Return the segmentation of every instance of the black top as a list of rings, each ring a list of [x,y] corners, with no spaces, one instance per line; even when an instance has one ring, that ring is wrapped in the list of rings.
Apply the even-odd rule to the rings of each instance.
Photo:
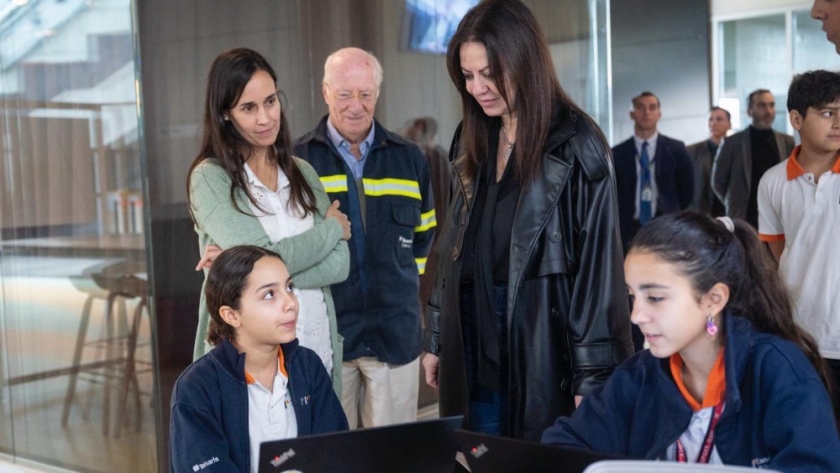
[[[475,303],[475,320],[463,322],[475,324],[479,337],[474,345],[478,356],[478,382],[484,386],[499,390],[501,380],[500,375],[501,359],[499,327],[506,325],[507,320],[497,320],[493,286],[506,286],[508,279],[512,226],[520,191],[519,179],[514,176],[512,163],[515,159],[515,147],[510,156],[501,179],[496,183],[496,155],[499,144],[499,125],[491,129],[488,155],[480,164],[477,171],[477,190],[464,242],[461,281],[468,284],[464,290],[472,290]]]
[[[476,273],[482,267],[490,270],[484,274],[493,275],[491,280],[494,285],[503,285],[507,283],[511,240],[511,230],[518,200],[520,188],[518,180],[513,174],[513,162],[515,158],[515,147],[510,157],[503,173],[502,179],[496,182],[496,155],[498,148],[499,134],[491,132],[491,136],[487,158],[479,165],[476,195],[464,244],[462,282],[474,282]]]
[[[751,148],[752,167],[750,193],[746,216],[745,220],[757,229],[758,221],[757,193],[760,181],[765,172],[775,165],[779,163],[779,153],[773,129],[763,130],[750,126],[749,128]]]
[[[710,139],[706,141],[711,156],[715,156],[719,147],[719,145]]]

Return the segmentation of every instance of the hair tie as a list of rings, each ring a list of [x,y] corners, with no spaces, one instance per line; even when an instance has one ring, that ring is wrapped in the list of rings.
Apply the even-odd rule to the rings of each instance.
[[[723,217],[717,217],[716,219],[723,223],[723,224],[729,232],[730,232],[734,233],[735,229],[735,227],[734,223],[730,217],[726,216],[721,216]]]

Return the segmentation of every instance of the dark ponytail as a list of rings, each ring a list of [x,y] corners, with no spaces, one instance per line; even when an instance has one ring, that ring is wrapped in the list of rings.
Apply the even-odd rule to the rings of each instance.
[[[687,211],[660,216],[641,228],[632,241],[628,252],[641,251],[653,253],[666,261],[676,264],[690,280],[698,300],[718,282],[725,284],[731,289],[726,309],[749,320],[760,331],[776,335],[799,346],[824,382],[834,406],[835,415],[840,412],[833,379],[814,339],[794,322],[792,305],[786,288],[778,273],[776,265],[768,249],[761,243],[755,230],[743,220],[732,220],[732,232],[727,226],[728,222],[694,212]]]

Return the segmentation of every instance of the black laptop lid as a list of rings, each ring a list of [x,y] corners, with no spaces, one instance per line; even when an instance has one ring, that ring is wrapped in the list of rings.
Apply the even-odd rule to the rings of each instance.
[[[452,472],[459,443],[455,431],[462,426],[463,416],[452,417],[420,422],[287,439],[261,443],[258,473],[281,473],[285,472],[316,473],[326,472],[359,473],[381,472],[386,473],[429,473]]]
[[[541,473],[580,473],[591,464],[600,460],[619,459],[623,457],[562,446],[541,444],[459,430],[457,434],[461,444],[462,451],[473,473],[503,473],[518,472]]]

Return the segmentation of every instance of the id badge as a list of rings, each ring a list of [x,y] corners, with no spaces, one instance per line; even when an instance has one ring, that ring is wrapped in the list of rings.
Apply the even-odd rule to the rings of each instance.
[[[651,202],[653,197],[652,187],[647,186],[645,187],[644,187],[641,193],[641,201],[647,202]]]

